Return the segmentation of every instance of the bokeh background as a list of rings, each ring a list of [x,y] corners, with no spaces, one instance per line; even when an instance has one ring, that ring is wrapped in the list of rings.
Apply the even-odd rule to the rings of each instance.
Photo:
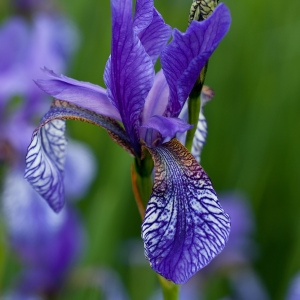
[[[300,115],[300,32],[300,1],[283,2],[267,0],[236,1],[226,0],[226,4],[232,12],[232,23],[230,31],[211,58],[205,83],[215,90],[215,97],[205,108],[208,125],[208,139],[202,154],[202,165],[211,178],[215,188],[218,193],[237,191],[244,194],[251,206],[255,225],[252,236],[254,244],[251,267],[269,299],[284,299],[293,276],[300,270],[300,206],[299,202],[300,188],[300,144],[299,139]],[[89,144],[97,158],[97,174],[86,197],[76,204],[81,214],[87,235],[85,252],[67,281],[66,287],[61,292],[59,299],[106,299],[102,290],[115,280],[115,290],[120,282],[130,300],[149,299],[158,286],[156,276],[143,260],[140,226],[141,222],[131,188],[130,167],[133,159],[109,139],[105,131],[91,125],[68,121],[68,135]],[[57,7],[72,20],[78,28],[80,40],[79,46],[66,75],[81,80],[103,85],[103,70],[110,51],[111,25],[109,0],[61,0],[56,2]],[[167,23],[184,31],[186,27],[191,0],[156,0],[155,4]],[[6,247],[3,225],[1,229],[0,286],[2,291],[9,287],[14,274],[20,267],[17,259]],[[208,299],[219,299],[227,294],[228,288],[224,281],[224,276],[218,273],[205,285]],[[9,1],[1,0],[0,5],[0,22],[10,15]]]

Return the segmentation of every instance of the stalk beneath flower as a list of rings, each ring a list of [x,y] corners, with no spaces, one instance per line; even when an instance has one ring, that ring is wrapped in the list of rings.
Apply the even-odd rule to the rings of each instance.
[[[152,180],[153,162],[150,153],[144,149],[144,157],[140,160],[136,158],[131,170],[132,186],[134,195],[142,221],[144,220],[145,214],[145,207],[147,204],[147,202],[150,198],[153,183]],[[179,300],[179,292],[180,286],[172,282],[157,274],[162,290],[164,300]]]
[[[199,118],[199,115],[201,107],[201,99],[200,97],[205,78],[206,73],[208,65],[208,63],[206,63],[205,67],[202,69],[200,75],[191,92],[188,99],[188,116],[189,124],[194,125],[191,129],[187,131],[186,141],[186,145],[185,145],[189,151],[191,151],[194,137],[196,131]]]
[[[188,110],[189,118],[188,116],[189,124],[194,125],[192,129],[187,132],[186,142],[186,146],[189,151],[191,151],[194,137],[197,127],[201,105],[201,99],[200,97],[206,74],[208,66],[208,60],[200,74],[189,96],[188,101]],[[191,6],[189,17],[189,24],[194,20],[200,22],[206,19],[210,16],[217,5],[219,0],[194,0]]]
[[[175,284],[172,282],[159,275],[158,276],[162,288],[163,296],[164,300],[174,300],[179,299],[179,295],[180,285]]]

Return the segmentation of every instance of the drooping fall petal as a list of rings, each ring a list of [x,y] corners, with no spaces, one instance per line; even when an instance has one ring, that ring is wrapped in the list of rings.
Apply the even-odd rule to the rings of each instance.
[[[228,239],[230,228],[230,219],[220,205],[209,178],[200,165],[181,143],[174,139],[169,142],[149,150],[155,163],[155,178],[151,197],[147,207],[144,221],[142,225],[142,233],[145,249],[145,254],[154,270],[166,278],[178,284],[183,284],[198,271],[205,266],[218,254],[222,251]]]
[[[47,123],[34,132],[30,146],[29,146],[26,158],[26,163],[25,178],[30,182],[33,187],[48,203],[55,212],[59,212],[62,208],[64,204],[64,197],[63,174],[66,148],[67,142],[65,136],[65,120],[54,120]]]
[[[132,155],[134,155],[134,153],[124,129],[113,119],[96,114],[96,113],[69,103],[65,101],[55,100],[50,110],[43,118],[40,125],[34,133],[28,151],[26,158],[26,164],[25,177],[32,185],[35,189],[48,203],[54,211],[59,212],[62,208],[64,204],[64,186],[63,173],[66,150],[65,121],[67,119],[84,121],[101,127],[106,129],[113,140],[117,142],[122,147]]]

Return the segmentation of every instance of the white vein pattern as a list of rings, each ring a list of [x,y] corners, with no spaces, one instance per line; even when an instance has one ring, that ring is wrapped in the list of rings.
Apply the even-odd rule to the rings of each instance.
[[[27,165],[25,172],[25,177],[39,194],[45,199],[54,211],[59,212],[64,204],[64,198],[63,173],[67,141],[65,137],[65,120],[55,119],[41,126],[34,132],[31,143],[28,149],[26,160]]]
[[[191,152],[196,159],[198,163],[200,163],[201,155],[202,150],[206,141],[207,133],[207,124],[206,119],[203,113],[203,108],[201,107],[199,118],[197,126],[193,140],[192,148]]]
[[[166,278],[178,284],[183,284],[198,271],[205,266],[218,254],[222,251],[228,239],[230,228],[230,219],[221,207],[208,176],[194,158],[182,144],[175,139],[163,145],[149,150],[154,160],[155,166],[155,175],[152,193],[146,212],[144,221],[142,225],[142,235],[144,242],[145,254],[153,269]]]

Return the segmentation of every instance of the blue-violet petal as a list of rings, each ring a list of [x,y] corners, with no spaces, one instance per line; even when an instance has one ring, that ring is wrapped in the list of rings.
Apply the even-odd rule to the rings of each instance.
[[[209,18],[201,22],[193,21],[185,33],[182,33],[175,29],[171,43],[163,50],[161,57],[161,62],[163,70],[170,88],[169,104],[165,114],[167,116],[176,117],[178,116],[196,81],[200,74],[200,72],[209,58],[229,29],[231,20],[229,9],[225,5],[220,3]]]
[[[142,227],[142,235],[144,242],[145,254],[154,270],[166,278],[178,284],[183,284],[198,271],[205,266],[218,254],[222,251],[228,239],[230,228],[230,219],[221,207],[209,178],[202,168],[184,146],[174,138],[169,142],[155,148],[149,148],[155,167],[155,176],[152,194],[146,210],[145,218]]]
[[[154,7],[153,0],[137,0],[136,3],[134,19],[133,24],[133,28],[136,34],[138,34],[147,27],[149,26],[152,21],[153,17],[153,11]]]
[[[107,94],[111,102],[116,106],[120,113],[126,131],[137,154],[141,152],[139,140],[139,130],[141,115],[146,97],[153,83],[154,77],[154,71],[153,64],[150,57],[146,52],[139,39],[133,29],[132,10],[132,0],[111,0],[113,25],[112,28],[112,49],[111,55],[106,65],[104,78],[107,88]]]
[[[159,12],[155,9],[153,9],[153,19],[150,25],[140,33],[138,36],[145,50],[152,60],[153,64],[155,64],[157,59],[161,53],[162,50],[166,45],[170,37],[172,30],[170,26],[165,23],[162,17]]]
[[[168,137],[171,138],[175,137],[176,134],[185,132],[193,127],[192,125],[187,124],[184,120],[177,118],[168,118],[163,116],[155,115],[154,115],[140,128],[154,129],[160,133],[163,139]]]
[[[41,125],[34,133],[28,151],[26,158],[26,163],[25,178],[30,182],[33,187],[48,203],[55,212],[59,212],[62,208],[64,204],[64,197],[63,174],[66,148],[67,142],[65,136],[65,121],[56,119]]]
[[[51,71],[46,68],[42,69],[47,75],[51,79],[43,80],[37,80],[36,83],[44,92],[57,99],[67,101],[74,104],[85,108],[95,112],[99,114],[113,118],[117,120],[121,120],[120,114],[116,108],[112,105],[107,97],[105,89],[101,87],[87,82],[83,82],[61,75],[60,76]]]

